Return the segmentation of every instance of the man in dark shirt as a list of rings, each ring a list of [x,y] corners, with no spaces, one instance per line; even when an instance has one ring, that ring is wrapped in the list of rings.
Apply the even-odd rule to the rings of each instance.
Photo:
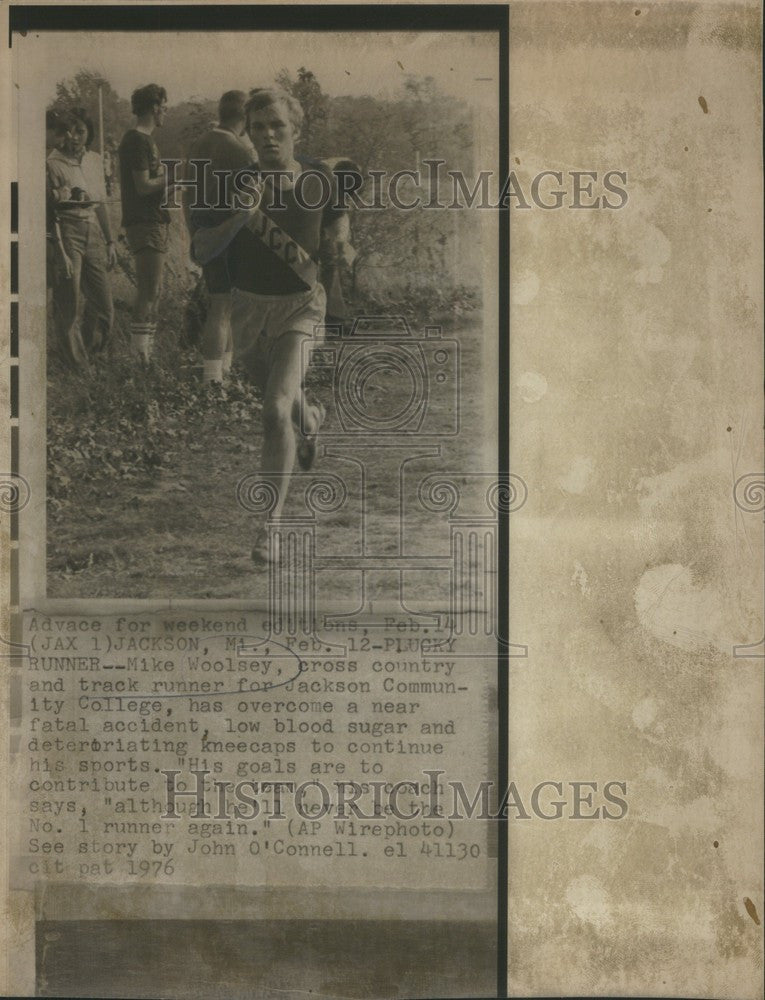
[[[218,201],[219,185],[243,168],[250,166],[254,159],[254,150],[245,130],[245,106],[248,96],[242,91],[228,91],[220,98],[218,110],[219,123],[198,138],[191,148],[188,159],[196,162],[197,176],[206,201],[213,206]],[[226,253],[222,253],[203,266],[203,276],[210,300],[201,340],[201,350],[203,357],[203,381],[208,382],[221,382],[231,365],[233,348],[230,329],[231,282],[228,270]],[[195,203],[194,193],[186,188],[183,199],[186,224],[193,235],[191,205]],[[212,221],[225,219],[229,212],[212,209],[211,214]],[[194,170],[189,162],[186,173],[189,178]]]
[[[323,163],[299,162],[294,149],[304,116],[299,103],[285,92],[269,89],[254,90],[246,106],[247,130],[257,154],[259,167],[243,171],[233,179],[237,191],[248,189],[243,182],[248,177],[260,200],[251,210],[241,210],[222,223],[199,215],[193,245],[199,260],[225,253],[232,287],[231,317],[235,354],[263,391],[263,439],[261,464],[265,480],[271,483],[275,500],[270,516],[276,521],[282,513],[296,456],[303,469],[310,468],[315,455],[316,440],[324,415],[321,405],[307,403],[303,389],[306,353],[302,347],[305,339],[321,340],[325,319],[326,294],[318,278],[319,255],[341,255],[345,246],[346,211],[337,207],[336,178]],[[256,561],[278,559],[280,554],[269,549],[266,528],[260,528],[251,554]]]
[[[137,286],[131,326],[131,340],[134,353],[144,361],[148,361],[153,348],[158,303],[161,294],[164,259],[168,247],[169,211],[161,207],[167,190],[166,173],[151,133],[163,124],[167,106],[166,89],[150,83],[132,93],[131,106],[137,119],[136,126],[126,132],[119,147],[120,181],[122,208],[122,222],[130,250],[134,256]]]

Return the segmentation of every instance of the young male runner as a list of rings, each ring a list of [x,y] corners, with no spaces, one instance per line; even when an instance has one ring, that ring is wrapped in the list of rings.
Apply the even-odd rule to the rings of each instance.
[[[164,260],[168,248],[169,212],[161,206],[167,187],[166,175],[152,133],[163,124],[167,106],[166,90],[154,83],[135,90],[131,98],[132,110],[137,119],[136,126],[125,133],[118,151],[122,208],[122,223],[135,264],[137,286],[131,325],[131,344],[134,354],[143,361],[148,361],[152,351],[157,322],[157,310],[162,287]]]
[[[281,517],[296,456],[302,468],[310,468],[315,456],[316,440],[324,415],[323,406],[307,403],[303,389],[305,358],[302,341],[319,336],[325,320],[326,293],[318,280],[319,251],[336,253],[343,240],[342,225],[346,209],[338,207],[335,177],[325,165],[297,159],[294,146],[304,117],[300,105],[290,94],[274,89],[253,90],[246,106],[247,130],[258,157],[257,181],[261,202],[250,211],[239,211],[217,227],[199,230],[193,239],[198,260],[224,251],[233,288],[231,314],[235,354],[263,390],[263,423],[262,472],[273,487],[276,498],[272,519]],[[251,555],[258,562],[279,554],[269,553],[266,529],[259,529]]]
[[[248,96],[242,91],[227,91],[220,99],[218,109],[218,124],[203,135],[193,145],[187,159],[197,161],[198,179],[206,201],[214,207],[220,194],[225,196],[231,177],[241,169],[252,165],[255,158],[253,147],[245,131],[245,106]],[[220,382],[231,366],[233,348],[230,329],[231,283],[228,271],[227,256],[224,252],[202,266],[203,276],[209,296],[209,306],[202,334],[203,382]],[[185,188],[183,200],[186,223],[193,236],[191,205],[195,203],[195,193]],[[225,219],[229,213],[212,207],[208,219],[209,224]],[[188,178],[194,169],[189,162],[186,173]]]

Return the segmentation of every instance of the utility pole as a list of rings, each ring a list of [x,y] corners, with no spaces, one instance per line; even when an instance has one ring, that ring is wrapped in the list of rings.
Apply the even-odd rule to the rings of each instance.
[[[100,83],[98,88],[99,110],[99,124],[100,146],[101,157],[103,162],[105,148],[104,133],[103,102],[102,86]]]

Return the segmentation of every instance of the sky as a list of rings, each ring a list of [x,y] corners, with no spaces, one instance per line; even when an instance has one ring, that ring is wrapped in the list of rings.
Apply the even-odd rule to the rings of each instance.
[[[21,74],[27,86],[33,86],[47,104],[55,92],[55,84],[84,68],[100,71],[122,97],[128,98],[135,88],[150,81],[165,85],[171,105],[195,96],[216,98],[227,89],[248,89],[270,83],[281,69],[286,68],[294,74],[301,65],[313,70],[325,92],[332,96],[351,95],[391,96],[397,94],[408,74],[433,77],[441,91],[486,105],[497,104],[497,48],[495,34],[378,32],[356,33],[257,32],[161,33],[152,34],[114,33],[30,33],[13,52],[28,69]]]

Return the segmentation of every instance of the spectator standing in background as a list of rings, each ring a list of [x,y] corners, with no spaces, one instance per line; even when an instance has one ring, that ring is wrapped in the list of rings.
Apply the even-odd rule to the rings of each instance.
[[[246,123],[245,106],[248,96],[242,91],[228,91],[220,99],[218,109],[218,124],[197,139],[190,150],[188,159],[197,161],[197,178],[200,185],[204,179],[205,201],[213,207],[218,201],[218,187],[227,182],[231,191],[230,178],[235,172],[252,165],[255,158],[254,148],[245,130]],[[232,286],[228,268],[228,255],[226,250],[201,268],[209,297],[209,306],[202,334],[203,382],[220,382],[231,367],[233,352],[230,318]],[[193,190],[185,187],[183,200],[185,220],[193,238],[194,222],[199,210],[192,213],[191,206],[195,200]],[[205,224],[214,225],[228,216],[228,210],[219,211],[212,207],[203,211],[207,219]],[[186,177],[192,177],[194,168],[187,165]]]
[[[59,250],[54,211],[51,198],[47,196],[46,201],[46,290],[52,290],[54,283],[57,258],[60,252]],[[45,153],[46,159],[54,149],[58,148],[62,142],[64,133],[60,132],[59,127],[61,114],[59,110],[52,108],[47,110],[45,123],[46,131],[46,148]]]
[[[131,100],[132,110],[137,119],[135,127],[126,132],[119,147],[120,185],[122,208],[122,223],[129,248],[134,257],[137,286],[131,325],[131,345],[134,353],[141,361],[148,362],[152,353],[157,324],[157,311],[162,288],[163,272],[168,245],[170,215],[167,209],[162,207],[168,188],[165,169],[160,160],[159,151],[151,134],[164,123],[167,107],[166,89],[153,83],[134,90]]]
[[[59,129],[62,113],[59,109],[51,108],[46,113],[46,158],[54,148],[58,148],[61,144],[61,137]]]
[[[88,367],[88,354],[102,352],[110,343],[113,320],[112,292],[108,272],[117,260],[105,203],[106,194],[101,156],[87,148],[94,138],[93,124],[84,109],[75,109],[68,114],[60,116],[55,128],[57,143],[46,160],[48,205],[53,221],[55,245],[59,252],[54,283],[54,313],[60,342],[68,361],[78,367]]]

